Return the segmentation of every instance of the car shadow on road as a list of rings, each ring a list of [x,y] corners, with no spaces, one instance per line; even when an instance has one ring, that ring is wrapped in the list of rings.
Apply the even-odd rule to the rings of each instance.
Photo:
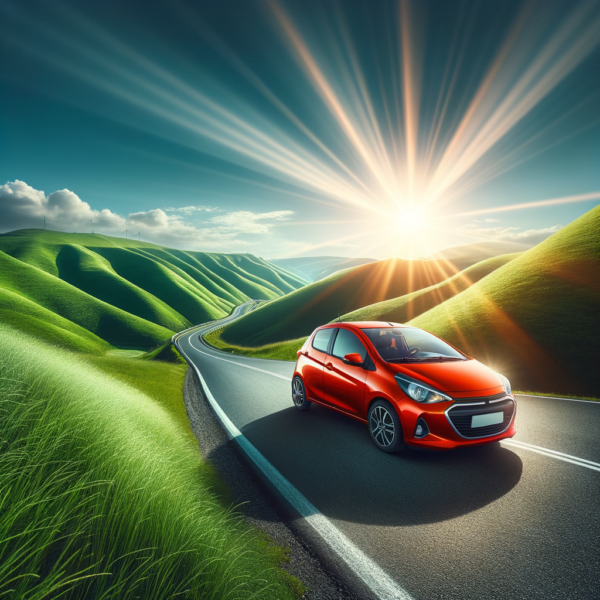
[[[510,450],[497,444],[444,452],[427,452],[412,450],[399,454],[386,454],[376,449],[370,439],[365,425],[332,411],[313,405],[309,411],[302,413],[292,407],[257,420],[242,429],[243,433],[260,452],[326,516],[353,522],[377,525],[415,525],[439,522],[464,515],[490,504],[513,489],[520,480],[523,468],[521,458]]]

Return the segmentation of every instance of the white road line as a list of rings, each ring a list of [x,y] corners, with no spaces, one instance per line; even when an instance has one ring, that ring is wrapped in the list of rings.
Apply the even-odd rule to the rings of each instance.
[[[215,359],[230,363],[241,367],[250,369],[268,374],[288,381],[292,381],[292,378],[269,371],[248,365],[243,364],[238,362],[227,359],[222,358],[206,352],[198,348],[192,343],[191,339],[188,339],[188,343],[198,352],[205,355]]]
[[[329,546],[380,600],[412,600],[411,596],[358,548],[287,480],[247,439],[237,428],[217,403],[196,365],[189,361],[197,374],[207,398],[230,438],[234,439],[263,473],[295,509],[313,528]],[[249,368],[254,368],[210,355],[214,358]],[[284,377],[274,373],[263,371],[277,377]],[[184,351],[179,347],[180,352],[186,356]]]
[[[534,452],[553,458],[574,464],[583,467],[600,472],[600,464],[589,460],[576,457],[523,442],[516,440],[510,440],[502,440],[501,443],[509,445],[526,450]]]
[[[578,402],[593,404],[600,406],[600,402],[595,401],[591,400],[587,400],[571,398],[556,397],[536,395],[530,394],[523,394],[515,392],[515,395],[520,396],[531,398],[548,399],[552,399],[565,401]]]

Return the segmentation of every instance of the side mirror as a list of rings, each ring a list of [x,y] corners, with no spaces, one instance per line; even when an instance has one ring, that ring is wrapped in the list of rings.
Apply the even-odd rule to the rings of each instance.
[[[344,356],[343,361],[344,363],[349,364],[358,365],[362,365],[363,363],[362,357],[357,353],[351,353]]]

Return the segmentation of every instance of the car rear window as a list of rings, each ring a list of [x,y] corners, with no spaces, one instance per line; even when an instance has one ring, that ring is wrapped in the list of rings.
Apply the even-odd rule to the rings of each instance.
[[[313,348],[322,352],[327,352],[328,347],[332,332],[335,330],[331,328],[326,329],[322,329],[317,331],[314,337],[312,344]]]
[[[338,332],[333,349],[333,356],[341,358],[348,354],[354,353],[358,353],[364,362],[367,352],[365,347],[354,333],[346,329],[341,328]]]

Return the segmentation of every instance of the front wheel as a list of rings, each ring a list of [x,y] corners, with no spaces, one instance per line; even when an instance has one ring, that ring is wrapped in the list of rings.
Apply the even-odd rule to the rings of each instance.
[[[300,377],[296,376],[292,382],[292,399],[295,405],[298,410],[304,411],[309,409],[312,403],[307,399],[304,385]]]
[[[373,441],[378,448],[383,451],[389,453],[399,452],[405,448],[405,445],[400,420],[396,411],[389,403],[383,400],[377,400],[371,405],[368,415],[368,424],[369,432]]]

